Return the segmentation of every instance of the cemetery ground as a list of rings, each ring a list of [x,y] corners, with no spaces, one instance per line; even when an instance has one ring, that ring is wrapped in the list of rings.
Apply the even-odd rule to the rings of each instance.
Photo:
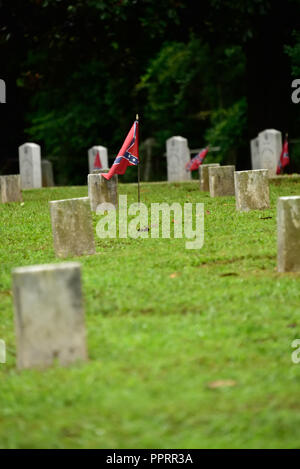
[[[300,365],[291,362],[291,342],[300,337],[299,300],[300,274],[279,274],[276,270],[276,204],[278,196],[299,194],[300,182],[284,181],[270,186],[271,209],[240,214],[235,210],[235,197],[210,198],[209,193],[200,192],[197,181],[183,184],[141,184],[141,202],[205,202],[205,241],[202,250],[185,250],[185,239],[96,239],[97,255],[77,258],[82,267],[89,361],[64,368],[56,366],[43,371],[31,370],[17,371],[11,285],[11,270],[18,266],[61,262],[54,257],[48,200],[87,196],[87,187],[64,187],[23,191],[24,206],[17,203],[0,206],[1,257],[0,302],[1,309],[0,338],[5,340],[7,348],[7,364],[0,364],[0,448],[255,448],[299,448],[300,405],[299,396]],[[119,194],[128,194],[128,203],[136,202],[137,185],[119,185]],[[95,226],[98,217],[93,213]]]

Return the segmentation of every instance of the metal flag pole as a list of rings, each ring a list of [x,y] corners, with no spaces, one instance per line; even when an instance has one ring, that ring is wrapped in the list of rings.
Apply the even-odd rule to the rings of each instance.
[[[138,203],[140,203],[140,162],[139,160],[137,167],[138,165]],[[137,113],[136,116],[136,121],[139,121],[139,117]]]

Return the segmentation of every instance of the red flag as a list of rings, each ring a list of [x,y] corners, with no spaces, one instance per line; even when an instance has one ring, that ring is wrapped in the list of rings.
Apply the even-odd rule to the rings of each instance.
[[[102,169],[102,166],[100,158],[99,151],[98,151],[95,158],[94,163],[94,170]]]
[[[113,164],[108,173],[103,173],[102,176],[108,180],[115,174],[124,174],[128,166],[131,166],[139,164],[138,138],[138,119],[133,124]]]
[[[290,162],[288,147],[288,142],[287,135],[285,139],[285,140],[280,157],[279,164],[278,162],[276,173],[278,175],[282,173],[283,168],[289,164]]]
[[[208,147],[204,149],[186,164],[186,170],[189,171],[193,171],[198,169],[199,167],[203,162],[209,150],[209,147]]]

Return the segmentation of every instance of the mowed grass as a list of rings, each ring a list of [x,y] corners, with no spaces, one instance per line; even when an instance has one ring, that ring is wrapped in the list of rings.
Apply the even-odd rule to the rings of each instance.
[[[280,274],[276,272],[276,203],[278,196],[300,194],[300,182],[284,181],[279,185],[271,185],[271,210],[236,213],[234,197],[211,199],[208,194],[199,192],[197,182],[182,184],[142,184],[142,202],[205,202],[205,241],[202,250],[186,250],[184,239],[97,239],[97,255],[78,258],[82,266],[89,361],[66,368],[54,367],[44,371],[29,370],[17,372],[12,297],[11,270],[16,266],[60,262],[54,255],[48,201],[88,195],[86,187],[66,187],[24,191],[24,205],[10,204],[0,206],[1,262],[0,293],[0,337],[7,343],[7,364],[0,364],[0,448],[300,448],[300,366],[291,362],[291,342],[300,336],[300,274]],[[119,193],[128,195],[128,203],[136,201],[137,185],[119,185]],[[94,215],[95,226],[98,218]]]

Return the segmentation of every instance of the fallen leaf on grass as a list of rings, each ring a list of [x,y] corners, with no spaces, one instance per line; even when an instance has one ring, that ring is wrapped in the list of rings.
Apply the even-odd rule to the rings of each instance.
[[[220,274],[221,277],[233,276],[237,276],[240,275],[234,272],[228,272],[226,273]]]
[[[181,275],[179,274],[181,273],[175,272],[171,274],[170,273],[170,278],[175,278]]]
[[[12,296],[12,291],[10,290],[3,290],[5,291],[0,291],[0,293],[1,295]]]
[[[232,380],[217,380],[208,384],[208,387],[211,389],[221,388],[228,387],[232,387],[236,385],[237,384],[236,381]]]

